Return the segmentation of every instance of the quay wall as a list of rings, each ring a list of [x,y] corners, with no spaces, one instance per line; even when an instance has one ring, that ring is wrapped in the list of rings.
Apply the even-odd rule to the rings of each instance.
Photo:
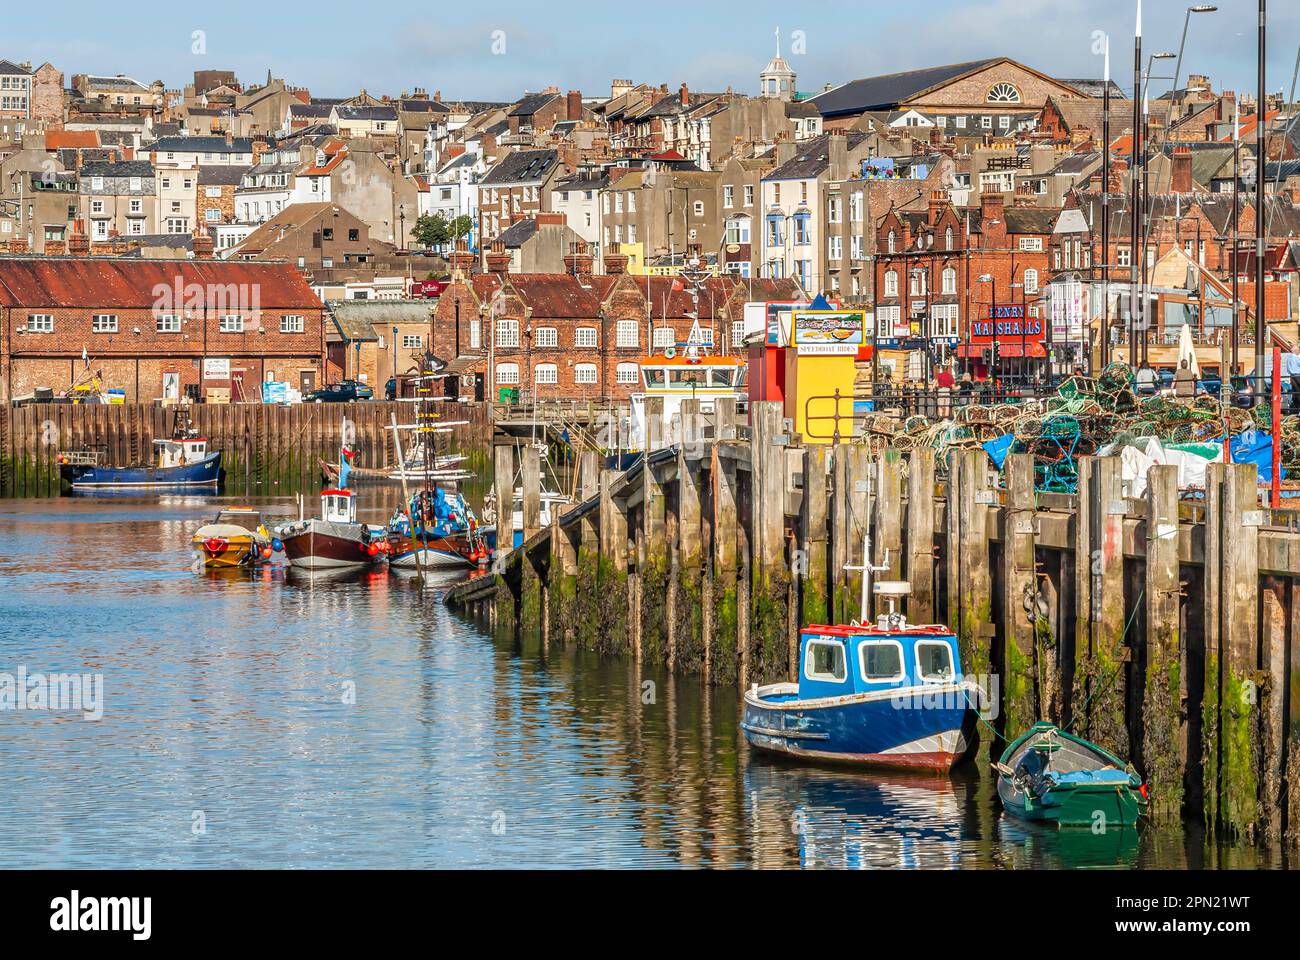
[[[364,401],[349,403],[276,405],[260,404],[196,404],[189,407],[191,424],[208,442],[209,451],[222,450],[223,494],[275,496],[320,490],[323,460],[336,465],[346,429],[357,455],[358,482],[364,482],[366,470],[387,470],[397,462],[391,431],[386,429],[395,414],[400,425],[414,421],[414,405],[409,402]],[[60,482],[59,453],[87,449],[99,452],[107,466],[129,466],[150,461],[154,440],[172,437],[175,407],[154,404],[35,404],[6,407],[0,415],[0,497],[51,497],[67,491]],[[442,420],[470,422],[452,429],[450,446],[470,456],[469,468],[484,472],[491,429],[491,412],[485,403],[433,402]]]
[[[1012,454],[1000,475],[982,449],[872,451],[860,444],[803,445],[773,404],[754,403],[745,423],[727,401],[709,415],[687,400],[680,420],[653,436],[648,454],[625,472],[603,469],[592,451],[578,455],[580,501],[539,526],[537,471],[523,464],[524,546],[497,559],[492,569],[448,590],[445,601],[522,643],[579,645],[716,683],[748,685],[787,680],[796,673],[799,629],[813,622],[845,622],[859,615],[862,558],[863,535],[870,531],[876,578],[910,580],[912,593],[901,605],[911,622],[947,624],[957,638],[965,675],[975,675],[994,699],[977,729],[976,758],[984,765],[1036,719],[1048,719],[1129,759],[1150,785],[1152,820],[1201,819],[1211,834],[1300,843],[1300,727],[1293,693],[1300,678],[1300,512],[1261,505],[1254,465],[1211,464],[1204,492],[1179,492],[1175,467],[1155,466],[1142,499],[1126,497],[1118,458],[1081,457],[1076,495],[1036,492],[1033,456]],[[494,450],[498,477],[515,476],[514,450],[502,444]],[[885,608],[872,597],[872,618]]]

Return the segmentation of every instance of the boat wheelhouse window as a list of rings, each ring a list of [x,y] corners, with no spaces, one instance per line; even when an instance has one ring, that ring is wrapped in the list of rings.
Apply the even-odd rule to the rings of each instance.
[[[805,661],[805,675],[808,680],[843,682],[846,677],[846,671],[843,645],[837,641],[821,640],[811,640],[807,642]]]
[[[899,642],[891,640],[863,642],[859,649],[861,671],[863,679],[868,682],[894,682],[904,679],[903,658],[902,646]]]
[[[916,659],[919,678],[925,681],[946,681],[952,679],[954,675],[952,649],[948,643],[941,641],[917,641],[916,646]]]
[[[665,368],[659,367],[647,367],[643,369],[646,388],[661,388],[665,386],[666,382],[667,372]]]

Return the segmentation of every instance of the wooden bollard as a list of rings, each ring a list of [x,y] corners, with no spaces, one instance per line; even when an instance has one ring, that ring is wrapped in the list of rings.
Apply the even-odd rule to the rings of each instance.
[[[598,589],[598,571],[600,560],[600,543],[599,528],[600,516],[599,501],[601,486],[598,453],[584,450],[579,459],[579,494],[584,502],[597,497],[597,509],[586,511],[579,522],[576,541],[576,561],[577,565],[575,609],[584,612],[576,621],[576,638],[578,643],[587,648],[595,648],[600,645],[603,629],[597,617],[588,615],[601,607]]]
[[[828,506],[827,493],[829,448],[819,445],[806,447],[803,452],[803,496],[800,521],[802,561],[797,570],[801,580],[801,624],[828,623]]]
[[[1035,557],[1034,458],[1032,454],[1010,454],[1005,461],[1006,494],[1002,536],[1003,699],[1003,729],[1008,740],[1017,737],[1043,716],[1037,680],[1045,665],[1043,661],[1055,654],[1054,645],[1041,639],[1042,628],[1037,617],[1038,594]]]
[[[1220,821],[1229,836],[1253,838],[1259,825],[1259,736],[1258,609],[1258,544],[1259,508],[1257,488],[1257,468],[1252,464],[1227,464],[1224,474],[1221,518],[1223,568],[1222,573],[1221,613],[1220,736],[1222,769],[1220,775]]]
[[[567,645],[577,640],[576,624],[582,619],[577,605],[578,551],[574,535],[581,536],[580,530],[560,526],[561,515],[559,510],[553,510],[551,517],[550,555],[547,576],[546,609],[547,635],[544,639],[549,640],[550,627],[558,624],[562,632],[561,637]]]
[[[911,622],[925,624],[935,621],[934,585],[935,579],[934,547],[935,543],[935,462],[934,451],[927,447],[913,449],[910,455],[908,477],[907,536],[907,555],[906,574],[911,586],[911,593],[907,601],[907,614]]]
[[[1126,720],[1127,666],[1131,656],[1127,636],[1123,568],[1123,539],[1125,508],[1119,458],[1102,457],[1091,460],[1092,474],[1088,480],[1090,532],[1087,557],[1091,573],[1088,645],[1077,648],[1074,682],[1075,730],[1118,756],[1127,758],[1130,752]]]
[[[1182,666],[1180,658],[1179,615],[1179,588],[1178,467],[1171,465],[1155,465],[1147,473],[1146,572],[1144,585],[1146,609],[1146,665],[1143,693],[1142,726],[1142,767],[1152,793],[1150,815],[1155,822],[1174,823],[1181,817],[1184,776],[1183,760],[1184,752],[1182,714]]]

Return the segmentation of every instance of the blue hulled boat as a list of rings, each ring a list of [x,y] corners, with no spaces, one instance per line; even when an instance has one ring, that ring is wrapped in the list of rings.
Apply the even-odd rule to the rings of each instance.
[[[801,630],[798,680],[753,687],[745,693],[742,727],[749,743],[757,749],[815,761],[947,772],[965,753],[974,725],[977,688],[963,677],[956,636],[942,625],[911,625],[893,609],[895,599],[910,592],[905,581],[878,582],[875,593],[891,607],[875,624],[854,622],[847,625],[814,625]],[[870,571],[876,569],[864,562],[863,590],[864,621]],[[870,556],[868,544],[864,544],[864,556]]]
[[[105,466],[99,454],[82,451],[60,454],[61,474],[75,492],[104,489],[209,488],[215,492],[220,482],[221,451],[207,452],[205,437],[154,440],[155,454],[152,464],[147,465],[116,467]]]

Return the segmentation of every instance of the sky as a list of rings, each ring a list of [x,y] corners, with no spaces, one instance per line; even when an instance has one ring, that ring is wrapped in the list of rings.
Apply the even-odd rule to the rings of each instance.
[[[160,17],[137,15],[120,5],[65,0],[54,22],[42,4],[12,4],[0,20],[0,59],[55,64],[69,79],[74,73],[125,74],[147,84],[157,78],[178,89],[199,69],[233,69],[247,86],[272,74],[322,97],[350,96],[359,90],[394,95],[421,86],[448,99],[511,100],[550,85],[606,96],[613,78],[710,91],[757,92],[758,74],[775,50],[779,28],[783,53],[796,72],[799,91],[813,92],[860,77],[1002,55],[1059,78],[1101,77],[1098,36],[1110,33],[1113,78],[1130,87],[1136,0],[931,0],[867,6],[859,0],[730,0],[696,3],[607,0],[574,2],[408,3],[401,0],[371,5],[320,0],[310,5],[233,0],[192,11],[173,5]],[[1217,89],[1254,90],[1257,0],[1219,0],[1219,12],[1192,16],[1182,71],[1208,74]],[[1267,89],[1289,91],[1300,38],[1300,2],[1271,0]],[[1177,52],[1187,1],[1145,0],[1144,50]],[[1172,75],[1173,60],[1156,63],[1155,76]],[[1171,83],[1152,79],[1152,91],[1163,92]]]

